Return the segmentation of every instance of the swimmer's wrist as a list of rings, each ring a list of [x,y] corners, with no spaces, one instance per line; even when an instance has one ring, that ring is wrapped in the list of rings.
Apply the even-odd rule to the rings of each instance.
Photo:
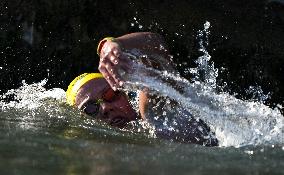
[[[113,37],[106,37],[100,41],[97,47],[97,53],[100,57],[100,53],[104,45],[107,41],[115,41],[115,38]]]
[[[108,42],[113,42],[117,44],[118,44],[118,45],[121,49],[121,45],[120,41],[117,41],[119,40],[113,37],[106,37],[100,41],[97,48],[97,53],[99,57],[101,53],[105,44]]]

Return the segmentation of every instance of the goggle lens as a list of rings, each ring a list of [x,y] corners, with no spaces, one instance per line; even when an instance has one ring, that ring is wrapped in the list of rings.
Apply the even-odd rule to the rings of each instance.
[[[96,117],[97,116],[99,112],[100,104],[101,103],[104,101],[110,102],[114,99],[116,94],[120,92],[118,92],[113,91],[110,87],[107,91],[106,90],[102,96],[102,98],[95,101],[90,101],[85,104],[82,109],[84,113],[93,117]]]

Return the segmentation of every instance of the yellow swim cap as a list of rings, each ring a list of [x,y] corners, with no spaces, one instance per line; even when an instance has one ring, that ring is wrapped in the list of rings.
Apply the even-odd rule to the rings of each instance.
[[[78,91],[84,84],[93,79],[103,78],[103,75],[100,73],[85,73],[77,77],[70,83],[66,92],[66,100],[68,104],[72,106],[75,105],[75,102]]]

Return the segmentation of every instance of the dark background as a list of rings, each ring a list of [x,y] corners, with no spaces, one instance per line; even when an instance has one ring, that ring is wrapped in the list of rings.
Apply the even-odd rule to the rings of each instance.
[[[211,24],[208,51],[215,65],[219,70],[218,85],[228,84],[222,89],[244,99],[251,99],[253,95],[245,91],[251,86],[260,86],[265,94],[270,93],[271,97],[265,103],[273,107],[277,104],[284,104],[284,5],[284,1],[252,0],[180,0],[176,1],[164,0],[154,0],[143,2],[132,0],[119,1],[111,0],[106,1],[90,0],[1,0],[0,5],[0,75],[1,94],[12,88],[18,88],[24,79],[27,83],[37,82],[48,77],[47,88],[58,87],[65,89],[73,78],[83,72],[97,72],[98,60],[96,49],[98,41],[107,36],[112,36],[116,37],[131,32],[147,31],[156,32],[164,36],[171,51],[174,56],[174,61],[181,74],[185,77],[190,79],[191,75],[185,72],[184,68],[195,67],[194,60],[203,53],[198,52],[199,46],[197,36],[197,31],[203,29],[203,24],[208,20]]]

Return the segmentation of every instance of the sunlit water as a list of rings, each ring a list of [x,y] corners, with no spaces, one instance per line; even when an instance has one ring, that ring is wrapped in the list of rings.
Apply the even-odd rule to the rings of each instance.
[[[210,148],[197,145],[178,143],[156,138],[149,124],[141,122],[130,124],[126,129],[122,130],[110,127],[81,113],[65,103],[65,90],[57,88],[46,90],[44,86],[47,80],[32,84],[23,83],[20,88],[11,90],[1,96],[0,107],[0,170],[1,174],[146,174],[283,174],[284,158],[283,117],[278,109],[271,109],[260,102],[240,100],[224,92],[220,93],[215,90],[218,71],[210,61],[210,55],[205,50],[206,40],[200,46],[203,55],[197,59],[197,67],[190,70],[196,77],[193,84],[176,74],[160,71],[145,67],[137,61],[134,65],[137,72],[127,79],[126,87],[137,88],[148,87],[156,93],[178,101],[183,108],[189,109],[194,117],[204,120],[215,133],[219,141],[220,146]],[[204,31],[200,31],[200,36],[209,31],[210,23],[205,23]],[[173,81],[183,90],[183,94],[168,82]]]

